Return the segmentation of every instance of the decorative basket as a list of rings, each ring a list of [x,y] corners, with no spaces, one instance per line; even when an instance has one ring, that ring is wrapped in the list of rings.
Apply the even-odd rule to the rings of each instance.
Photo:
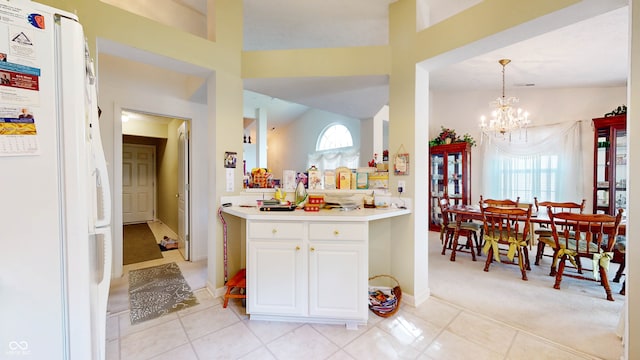
[[[398,281],[394,276],[382,274],[383,275],[377,275],[369,278],[369,281],[373,280],[377,278],[386,277],[392,279],[396,284],[396,286],[390,289],[381,290],[381,289],[369,286],[369,309],[375,314],[381,317],[387,318],[395,314],[398,310],[401,302],[402,292]]]

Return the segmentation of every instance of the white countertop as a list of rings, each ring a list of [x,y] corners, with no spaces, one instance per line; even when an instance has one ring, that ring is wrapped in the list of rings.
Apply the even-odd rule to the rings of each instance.
[[[299,209],[292,211],[260,211],[258,207],[245,207],[235,206],[224,207],[222,212],[248,220],[264,220],[287,221],[297,220],[304,221],[331,221],[336,222],[359,221],[371,221],[394,217],[411,213],[410,209],[388,208],[364,208],[346,211],[335,209],[322,209],[316,212],[310,212]]]

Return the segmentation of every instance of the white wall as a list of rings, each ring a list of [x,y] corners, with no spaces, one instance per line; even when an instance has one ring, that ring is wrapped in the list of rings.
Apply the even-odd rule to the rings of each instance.
[[[626,87],[611,87],[607,88],[538,89],[532,88],[521,88],[516,91],[506,89],[506,95],[520,97],[519,105],[529,111],[533,126],[545,124],[583,120],[582,126],[584,162],[584,174],[576,176],[576,179],[583,179],[582,190],[587,201],[586,209],[592,209],[593,167],[593,130],[591,124],[591,119],[601,117],[626,102],[627,91]],[[490,116],[490,108],[489,103],[500,95],[500,90],[495,91],[457,92],[431,92],[430,97],[431,106],[429,135],[431,140],[439,133],[441,125],[454,129],[459,136],[469,132],[480,144],[480,135],[479,124],[481,115]],[[482,171],[483,165],[478,145],[472,149],[472,178],[471,185],[472,203],[478,202],[482,187]]]
[[[354,147],[360,149],[360,120],[320,110],[313,109],[306,112],[288,126],[278,128],[274,131],[268,131],[267,140],[268,152],[267,156],[268,162],[268,166],[274,174],[275,178],[282,178],[282,170],[295,170],[299,172],[306,171],[307,167],[308,155],[315,152],[316,143],[319,135],[329,124],[335,123],[339,123],[347,127],[352,134]]]

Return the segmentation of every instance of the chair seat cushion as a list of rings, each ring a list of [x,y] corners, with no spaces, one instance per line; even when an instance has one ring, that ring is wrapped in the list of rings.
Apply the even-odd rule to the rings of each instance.
[[[460,226],[461,231],[462,230],[467,230],[475,232],[480,231],[482,227],[480,224],[469,222],[462,222]],[[456,224],[454,223],[450,223],[446,226],[450,229],[455,230],[456,228]]]
[[[487,234],[485,234],[485,237],[487,237],[491,239],[495,239],[497,240],[501,238],[504,240],[502,241],[508,242],[509,235],[506,231],[502,231],[501,235],[499,231],[494,231],[496,232],[491,232]],[[524,233],[521,232],[517,233],[516,239],[522,241],[523,239],[523,234]],[[526,241],[527,239],[527,241],[531,238],[531,234],[528,234]]]
[[[565,248],[583,253],[587,252],[587,244],[585,240],[581,240],[579,243],[580,249],[577,249],[577,242],[574,238],[569,238],[568,242],[561,238],[560,241],[560,247],[564,249]],[[539,240],[543,242],[550,247],[555,249],[556,245],[554,239],[551,237],[540,237]],[[589,253],[598,253],[598,246],[593,243],[589,243]]]
[[[536,229],[533,233],[542,237],[552,237],[552,230],[548,229]]]

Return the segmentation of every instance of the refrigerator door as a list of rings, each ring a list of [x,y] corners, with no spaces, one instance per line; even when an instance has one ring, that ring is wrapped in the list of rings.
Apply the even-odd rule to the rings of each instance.
[[[44,359],[104,359],[104,322],[111,261],[105,260],[111,253],[108,217],[95,215],[97,206],[89,207],[96,195],[98,181],[90,174],[101,176],[100,186],[108,188],[105,165],[89,167],[94,147],[91,121],[92,111],[97,111],[95,93],[90,101],[94,109],[84,108],[89,91],[86,87],[85,41],[82,29],[75,16],[31,1],[13,0],[0,5],[3,15],[0,19],[0,53],[6,54],[6,61],[0,62],[0,73],[7,75],[9,82],[0,84],[0,130],[26,128],[30,131],[16,134],[0,131],[0,187],[2,191],[3,214],[0,218],[0,238],[11,250],[0,263],[0,357]],[[31,116],[29,121],[21,121],[20,113]],[[107,203],[111,196],[103,191],[101,196]],[[106,225],[96,230],[95,224]],[[110,210],[101,212],[110,215]]]

